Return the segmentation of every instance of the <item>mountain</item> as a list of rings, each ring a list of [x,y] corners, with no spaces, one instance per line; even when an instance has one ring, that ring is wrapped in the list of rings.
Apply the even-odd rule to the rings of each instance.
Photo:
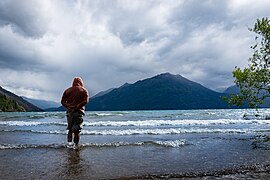
[[[37,107],[25,100],[23,98],[16,95],[6,90],[0,86],[0,111],[43,111],[42,109]]]
[[[95,98],[101,96],[102,96],[110,92],[115,89],[117,88],[110,88],[110,89],[103,91],[102,91],[98,93],[92,97],[90,98]],[[131,84],[128,83],[123,84],[121,87],[118,88],[126,87],[124,86],[128,86]]]
[[[220,108],[228,108],[228,103],[220,98],[226,94],[224,94],[213,91],[195,82],[189,80],[179,75],[173,75],[168,73],[164,73],[148,79],[138,81],[133,84],[127,84],[113,90],[101,96],[95,97],[90,99],[90,101],[86,107],[86,110],[166,110],[189,109],[197,109]]]
[[[41,100],[37,99],[33,99],[26,97],[22,96],[23,99],[40,108],[43,109],[53,108],[61,106],[59,105],[61,104],[53,101]]]
[[[240,92],[240,88],[239,88],[235,85],[233,86],[231,86],[227,88],[224,92],[226,94],[239,94]]]
[[[110,88],[110,89],[103,91],[102,91],[98,93],[91,98],[93,98],[97,97],[102,96],[110,92],[116,88]]]
[[[229,87],[223,92],[226,94],[240,94],[240,88],[235,85]],[[270,98],[267,98],[263,101],[265,102],[257,107],[265,108],[269,108],[270,106]]]

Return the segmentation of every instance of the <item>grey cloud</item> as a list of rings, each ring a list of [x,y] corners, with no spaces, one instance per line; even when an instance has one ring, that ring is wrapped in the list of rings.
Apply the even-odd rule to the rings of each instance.
[[[245,9],[235,12],[233,1],[225,0],[216,1],[206,0],[160,1],[156,0],[138,1],[134,0],[126,1],[60,1],[11,1],[0,1],[0,76],[0,82],[9,87],[22,87],[19,93],[26,93],[41,97],[47,97],[55,100],[62,95],[62,91],[70,85],[74,76],[81,76],[92,95],[99,91],[114,87],[118,87],[126,82],[130,83],[165,72],[180,74],[213,89],[231,85],[233,81],[231,74],[234,66],[238,64],[245,65],[250,54],[249,47],[252,42],[252,36],[247,29],[247,25],[253,25],[253,20],[262,14],[270,14],[264,9],[260,12],[262,6],[250,7],[252,4],[241,2],[255,11],[248,15],[252,19],[247,21]],[[43,6],[46,2],[50,5],[48,10]],[[40,84],[35,86],[30,83],[34,81]],[[7,80],[2,77],[12,74]],[[19,77],[28,79],[23,81]]]
[[[43,36],[46,32],[45,21],[45,17],[40,13],[43,7],[42,6],[39,2],[40,1],[28,0],[21,1],[13,0],[2,0],[0,3],[0,26],[5,26],[10,25],[14,31],[25,36],[29,37],[38,38]]]
[[[54,67],[44,62],[44,57],[40,53],[40,51],[37,42],[34,42],[28,39],[25,39],[19,36],[14,35],[13,33],[8,30],[4,31],[0,29],[0,67],[19,71],[22,70],[26,70],[34,72],[46,71],[50,71],[54,69]]]
[[[125,32],[123,32],[119,33],[119,36],[123,43],[124,44],[128,46],[130,45],[134,45],[139,44],[145,40],[145,36],[141,34],[139,34],[141,33],[137,31],[139,30],[135,30],[131,28],[127,29],[126,28]]]
[[[175,25],[186,28],[186,32],[192,31],[193,29],[201,27],[205,27],[209,25],[210,24],[216,23],[218,24],[223,23],[227,25],[225,26],[230,26],[232,25],[230,19],[229,20],[228,7],[229,1],[225,0],[219,0],[218,2],[210,0],[200,1],[202,0],[185,0],[183,4],[181,4],[177,7],[173,11],[169,20]]]
[[[126,1],[109,1],[112,3],[104,3],[104,1],[98,1],[99,3],[88,1],[87,7],[88,5],[90,11],[94,6],[95,10],[92,14],[93,18],[97,21],[105,20],[108,28],[114,35],[119,37],[122,42],[124,46],[136,45],[141,43],[146,40],[151,41],[155,39],[158,33],[163,30],[162,26],[155,24],[155,21],[159,21],[157,17],[153,17],[148,14],[152,11],[155,12],[155,8],[159,7],[161,1],[154,1],[150,0],[145,2],[139,1],[134,1],[130,2]]]

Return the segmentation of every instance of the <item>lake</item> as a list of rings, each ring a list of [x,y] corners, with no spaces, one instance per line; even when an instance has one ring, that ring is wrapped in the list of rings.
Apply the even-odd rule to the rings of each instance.
[[[66,121],[65,112],[24,112],[0,113],[0,179],[72,179],[76,178],[89,179],[160,179],[195,178],[200,179],[233,178],[270,178],[270,135],[270,121],[262,118],[253,116],[256,112],[251,109],[213,109],[209,110],[140,111],[124,111],[86,112],[84,119],[84,125],[82,130],[79,150],[68,149],[66,145]],[[270,114],[270,109],[259,109],[261,115],[265,116]],[[248,115],[247,119],[242,118],[244,114]]]

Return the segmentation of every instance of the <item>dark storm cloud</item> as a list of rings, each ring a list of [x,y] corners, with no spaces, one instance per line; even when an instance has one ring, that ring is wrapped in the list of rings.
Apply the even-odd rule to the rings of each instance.
[[[36,56],[34,51],[30,49],[25,48],[27,47],[20,46],[15,42],[11,41],[11,39],[3,38],[1,35],[0,40],[1,42],[5,42],[5,44],[0,44],[0,67],[3,68],[7,68],[16,70],[25,69],[31,70],[35,70],[37,66],[41,65],[42,64],[38,61],[34,61],[35,57]]]
[[[28,0],[24,1],[8,0],[0,1],[0,67],[2,69],[8,69],[16,71],[25,71],[40,72],[45,70],[50,71],[51,66],[43,61],[44,56],[40,54],[39,46],[41,47],[39,43],[42,41],[38,40],[43,37],[46,32],[47,21],[43,13],[44,10],[41,1],[36,1]]]
[[[29,37],[38,38],[42,36],[46,33],[46,29],[44,26],[44,19],[46,18],[39,13],[42,12],[42,5],[38,2],[40,1],[28,0],[19,1],[17,0],[1,0],[0,3],[0,26],[8,26],[10,25],[14,31],[27,37]]]

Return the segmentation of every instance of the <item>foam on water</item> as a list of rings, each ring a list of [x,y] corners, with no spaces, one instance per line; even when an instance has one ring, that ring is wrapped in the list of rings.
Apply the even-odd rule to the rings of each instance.
[[[89,112],[84,116],[89,117],[100,117],[115,116],[124,116],[124,115],[129,113],[125,112],[93,112],[95,113],[91,112]]]
[[[270,132],[270,129],[259,129],[261,130],[253,129],[222,129],[216,128],[212,129],[206,128],[192,128],[188,129],[180,128],[170,128],[168,129],[132,129],[112,130],[83,130],[82,129],[81,134],[86,135],[105,135],[103,136],[110,135],[116,136],[135,135],[156,135],[177,134],[198,133],[248,133],[269,132]],[[25,130],[17,129],[15,130],[0,130],[0,132],[27,132],[31,133],[50,134],[61,134],[65,135],[66,131],[53,130],[49,131],[44,130]]]
[[[87,120],[84,120],[84,126],[112,126],[116,127],[129,126],[139,126],[137,127],[146,126],[172,126],[193,125],[201,125],[205,126],[210,125],[220,125],[241,124],[253,124],[268,125],[270,124],[270,120],[254,120],[232,119],[218,119],[216,120],[147,120],[125,121],[96,121],[92,122]],[[59,120],[54,122],[50,121],[0,121],[0,125],[7,126],[31,126],[48,125],[46,126],[53,125],[66,126],[67,124],[66,122],[60,121]]]
[[[238,124],[270,124],[270,120],[253,120],[233,119],[218,119],[216,120],[150,120],[124,121],[108,121],[84,122],[85,127],[86,126],[114,126],[118,127],[125,126],[161,126],[168,125],[172,126],[189,125],[219,125]]]
[[[54,144],[44,145],[28,144],[0,144],[0,148],[1,150],[8,149],[20,149],[35,148],[53,148],[57,149],[67,147],[65,144]]]
[[[167,129],[134,129],[114,130],[96,130],[90,131],[86,130],[82,130],[81,134],[90,135],[112,135],[116,136],[133,135],[157,135],[176,134],[197,133],[248,133],[265,132],[269,132],[270,130],[270,129],[259,130],[247,129],[221,129],[195,128],[185,129],[181,128],[171,128]]]
[[[122,142],[102,143],[101,144],[95,143],[86,143],[80,144],[81,149],[82,148],[86,148],[91,147],[93,148],[98,147],[113,147],[132,146],[139,146],[152,145],[166,147],[179,148],[190,144],[183,139],[179,139],[181,140],[156,141],[152,141],[134,142]],[[44,145],[30,144],[0,144],[0,150],[11,149],[19,149],[38,148],[52,148],[56,149],[65,148],[69,147],[64,143],[62,144],[48,144]]]
[[[175,147],[173,148],[181,147],[188,144],[186,141],[187,140],[181,139],[179,140],[164,141],[157,141],[153,142],[156,143],[158,145],[169,147]]]

